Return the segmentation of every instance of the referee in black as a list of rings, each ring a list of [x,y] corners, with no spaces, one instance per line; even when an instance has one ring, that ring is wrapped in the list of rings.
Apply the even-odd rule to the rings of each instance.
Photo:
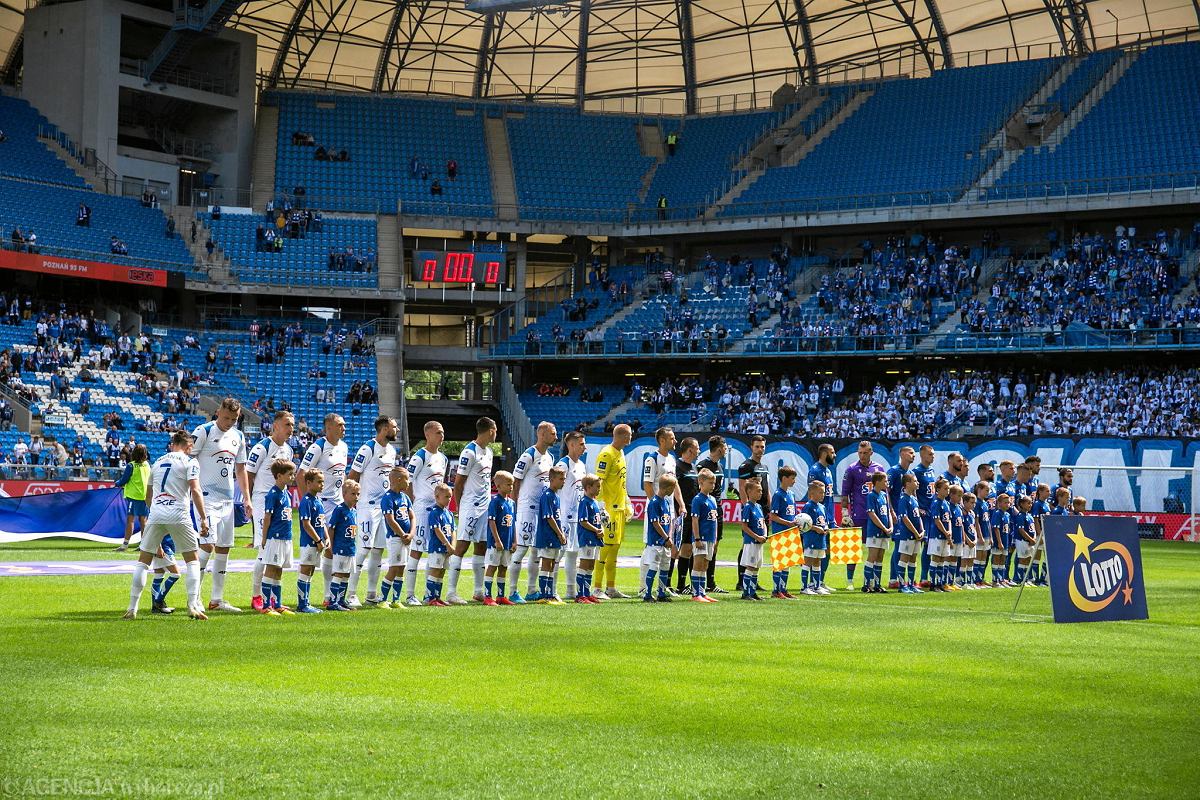
[[[693,498],[699,493],[698,484],[698,470],[695,463],[699,453],[699,444],[695,438],[688,437],[683,439],[677,450],[676,475],[684,506],[682,512],[683,520],[682,543],[674,565],[678,575],[676,586],[677,593],[688,595],[692,594],[690,579],[691,567],[691,556],[693,536],[692,521],[690,511]]]
[[[742,503],[746,503],[746,481],[756,478],[760,481],[762,489],[759,503],[763,510],[764,519],[770,520],[771,491],[768,480],[769,476],[767,468],[762,463],[762,459],[765,454],[766,438],[757,434],[751,438],[751,456],[742,463],[737,470],[739,499]],[[738,564],[739,587],[744,570],[741,564],[741,549],[739,549]],[[762,587],[757,585],[756,578],[756,590],[765,591]]]
[[[725,475],[723,469],[723,462],[727,452],[727,446],[723,436],[713,435],[708,441],[709,450],[707,456],[696,464],[697,473],[702,469],[709,469],[715,475],[714,496],[718,502],[720,510],[724,511],[720,504],[725,492]],[[718,547],[722,538],[723,522],[718,526],[717,541],[708,562],[706,583],[707,591],[716,594],[729,593],[715,584],[715,571]]]

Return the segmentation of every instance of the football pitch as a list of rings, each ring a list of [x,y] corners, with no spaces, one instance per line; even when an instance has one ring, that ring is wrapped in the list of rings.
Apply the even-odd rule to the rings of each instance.
[[[150,615],[148,596],[135,623],[119,619],[128,600],[129,575],[0,578],[0,644],[4,683],[0,746],[0,796],[247,797],[625,798],[1104,797],[1195,797],[1200,783],[1200,679],[1200,548],[1188,544],[1146,542],[1142,544],[1150,622],[1051,625],[1048,589],[1026,589],[1016,621],[1010,617],[1016,589],[911,596],[850,593],[750,604],[723,594],[721,604],[611,602],[601,605],[379,609],[305,617],[215,614],[208,623]],[[0,562],[120,558],[99,544],[53,541],[0,546]],[[230,573],[226,597],[247,606],[249,574]],[[633,525],[623,554],[636,555],[641,531]],[[631,593],[637,571],[623,568],[617,583]],[[284,578],[284,602],[295,601],[294,573]],[[842,590],[845,569],[832,566],[830,585]],[[737,555],[731,525],[721,557]],[[732,589],[734,571],[722,569],[717,583]],[[169,600],[184,606],[182,580]]]

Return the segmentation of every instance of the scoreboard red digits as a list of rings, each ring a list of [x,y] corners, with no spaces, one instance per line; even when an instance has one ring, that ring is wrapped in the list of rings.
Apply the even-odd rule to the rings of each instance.
[[[504,253],[497,251],[478,252],[466,250],[434,251],[420,250],[413,253],[412,279],[419,282],[458,285],[481,284],[491,286],[503,284],[506,279],[506,262]]]

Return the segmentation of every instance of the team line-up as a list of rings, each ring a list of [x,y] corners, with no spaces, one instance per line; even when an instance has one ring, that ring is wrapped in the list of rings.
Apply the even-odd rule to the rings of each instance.
[[[627,596],[615,586],[617,558],[627,521],[633,518],[624,450],[633,438],[628,425],[618,425],[590,473],[584,464],[585,436],[576,430],[566,434],[558,464],[549,451],[559,438],[552,422],[538,424],[535,443],[520,455],[512,472],[492,470],[496,422],[481,417],[454,470],[441,449],[445,430],[434,420],[424,425],[425,445],[398,464],[396,420],[382,415],[375,422],[376,433],[349,462],[344,420],[335,413],[325,417],[323,435],[305,450],[298,470],[289,443],[295,424],[290,412],[277,412],[269,435],[249,449],[236,424],[241,411],[238,400],[225,398],[212,421],[172,435],[168,452],[151,465],[136,457],[121,480],[128,498],[130,523],[139,518],[143,529],[126,618],[134,619],[151,572],[153,612],[171,614],[166,597],[181,575],[175,554],[182,556],[189,617],[206,620],[206,611],[242,612],[223,597],[238,493],[253,524],[252,609],[268,615],[356,610],[364,605],[386,607],[467,605],[456,589],[469,550],[474,581],[472,599],[486,605],[561,604],[557,585],[560,566],[566,569],[567,599],[584,605]],[[871,461],[871,444],[861,442],[858,462],[847,468],[842,487],[843,520],[860,529],[866,550],[862,592],[884,594],[883,559],[892,541],[892,586],[905,593],[1046,584],[1040,520],[1047,515],[1082,513],[1087,501],[1072,494],[1068,469],[1054,489],[1036,480],[1037,457],[1020,465],[1001,461],[1001,477],[993,481],[991,465],[980,465],[981,480],[968,488],[962,455],[950,454],[948,471],[937,476],[931,446],[901,448],[899,463],[887,471]],[[643,602],[668,602],[682,594],[699,603],[717,603],[713,569],[723,532],[719,501],[725,485],[725,441],[714,435],[702,460],[697,441],[664,428],[656,432],[657,451],[646,456],[642,474],[647,501],[638,595]],[[760,601],[763,548],[769,537],[798,529],[803,539],[802,595],[828,595],[829,536],[836,519],[832,445],[822,444],[809,471],[806,491],[797,494],[797,470],[780,466],[774,493],[763,460],[765,438],[751,439],[751,456],[736,471],[741,507],[741,549],[737,558],[741,598]],[[282,573],[293,566],[293,529],[289,485],[299,489],[299,558],[295,609],[282,603]],[[773,570],[772,598],[791,599],[788,569]],[[311,583],[318,566],[324,579],[323,602],[312,602]],[[211,597],[206,610],[201,601],[202,574],[212,572]],[[423,596],[415,596],[421,557],[426,559]],[[529,570],[527,591],[518,592],[521,568]],[[364,572],[368,583],[362,602],[357,595]],[[849,564],[847,588],[853,590],[854,564]]]

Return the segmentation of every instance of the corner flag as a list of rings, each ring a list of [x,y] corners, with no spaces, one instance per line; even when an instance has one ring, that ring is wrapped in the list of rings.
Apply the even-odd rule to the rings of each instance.
[[[792,527],[769,536],[772,571],[781,571],[803,564],[803,550],[801,533],[797,527]]]
[[[861,563],[861,528],[836,528],[830,529],[830,542],[829,547],[830,563],[841,565]]]

